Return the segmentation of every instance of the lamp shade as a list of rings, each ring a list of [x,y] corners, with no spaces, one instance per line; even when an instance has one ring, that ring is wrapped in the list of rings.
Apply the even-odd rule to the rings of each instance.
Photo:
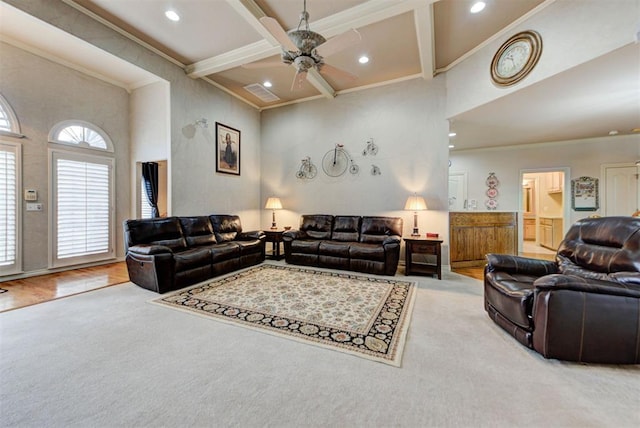
[[[270,209],[274,210],[283,208],[280,199],[276,197],[269,197],[266,202],[265,209]]]
[[[418,196],[414,194],[408,198],[404,208],[406,210],[412,211],[416,211],[427,210],[427,206],[425,201],[423,197],[422,196]]]

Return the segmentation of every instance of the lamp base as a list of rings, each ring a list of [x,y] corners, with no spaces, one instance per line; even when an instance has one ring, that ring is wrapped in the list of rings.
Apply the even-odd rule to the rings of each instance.
[[[411,234],[412,237],[420,237],[420,234],[418,228],[413,228],[413,230]]]
[[[271,225],[270,230],[277,230],[277,228],[276,223],[272,223],[272,227]]]

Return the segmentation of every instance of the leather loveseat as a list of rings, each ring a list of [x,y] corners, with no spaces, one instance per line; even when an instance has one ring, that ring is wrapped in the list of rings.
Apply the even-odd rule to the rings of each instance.
[[[582,362],[628,364],[640,364],[640,218],[628,217],[586,218],[573,224],[560,245],[554,262],[507,255],[488,254],[484,280],[484,296],[485,308],[491,319],[524,345],[535,350],[547,358]]]
[[[286,263],[355,271],[384,275],[395,275],[399,259],[403,221],[400,217],[360,216],[302,215],[299,230],[286,231],[283,236]]]
[[[211,216],[175,217],[134,220],[125,220],[124,225],[126,260],[130,280],[141,287],[160,293],[171,291],[226,273],[262,262],[265,258],[265,242],[264,233],[260,231],[242,232],[240,217],[233,215],[209,215]]]

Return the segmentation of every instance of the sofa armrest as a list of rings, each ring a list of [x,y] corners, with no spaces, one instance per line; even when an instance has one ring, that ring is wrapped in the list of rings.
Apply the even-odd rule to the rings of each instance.
[[[626,283],[591,279],[573,275],[556,274],[552,274],[537,279],[534,283],[537,293],[544,291],[552,291],[567,290],[588,293],[612,295],[635,298],[640,298],[640,286],[632,283]]]
[[[243,232],[237,235],[236,239],[239,240],[254,240],[256,239],[263,240],[265,239],[265,235],[263,231],[253,231]]]
[[[167,254],[171,254],[174,252],[168,247],[163,245],[147,244],[139,244],[129,247],[128,250],[130,252],[135,253],[143,255]]]
[[[299,233],[299,231],[297,230],[288,230],[283,233],[283,241],[287,242],[291,242],[293,240],[298,239]]]
[[[502,254],[495,254],[491,253],[486,255],[487,263],[485,270],[487,272],[494,272],[498,271],[510,273],[525,274],[533,276],[541,276],[558,273],[558,268],[555,262],[545,260],[541,260],[518,256]]]
[[[401,241],[401,237],[397,235],[390,235],[383,240],[382,245],[386,247],[388,245],[393,244],[397,244],[399,245]]]

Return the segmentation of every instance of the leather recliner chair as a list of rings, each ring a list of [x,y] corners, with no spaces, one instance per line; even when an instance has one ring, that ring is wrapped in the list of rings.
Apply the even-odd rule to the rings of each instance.
[[[571,361],[599,363],[640,364],[640,218],[628,217],[585,218],[572,225],[559,247],[555,262],[508,255],[488,254],[484,278],[484,305],[491,319],[525,346],[534,349],[545,357]]]

